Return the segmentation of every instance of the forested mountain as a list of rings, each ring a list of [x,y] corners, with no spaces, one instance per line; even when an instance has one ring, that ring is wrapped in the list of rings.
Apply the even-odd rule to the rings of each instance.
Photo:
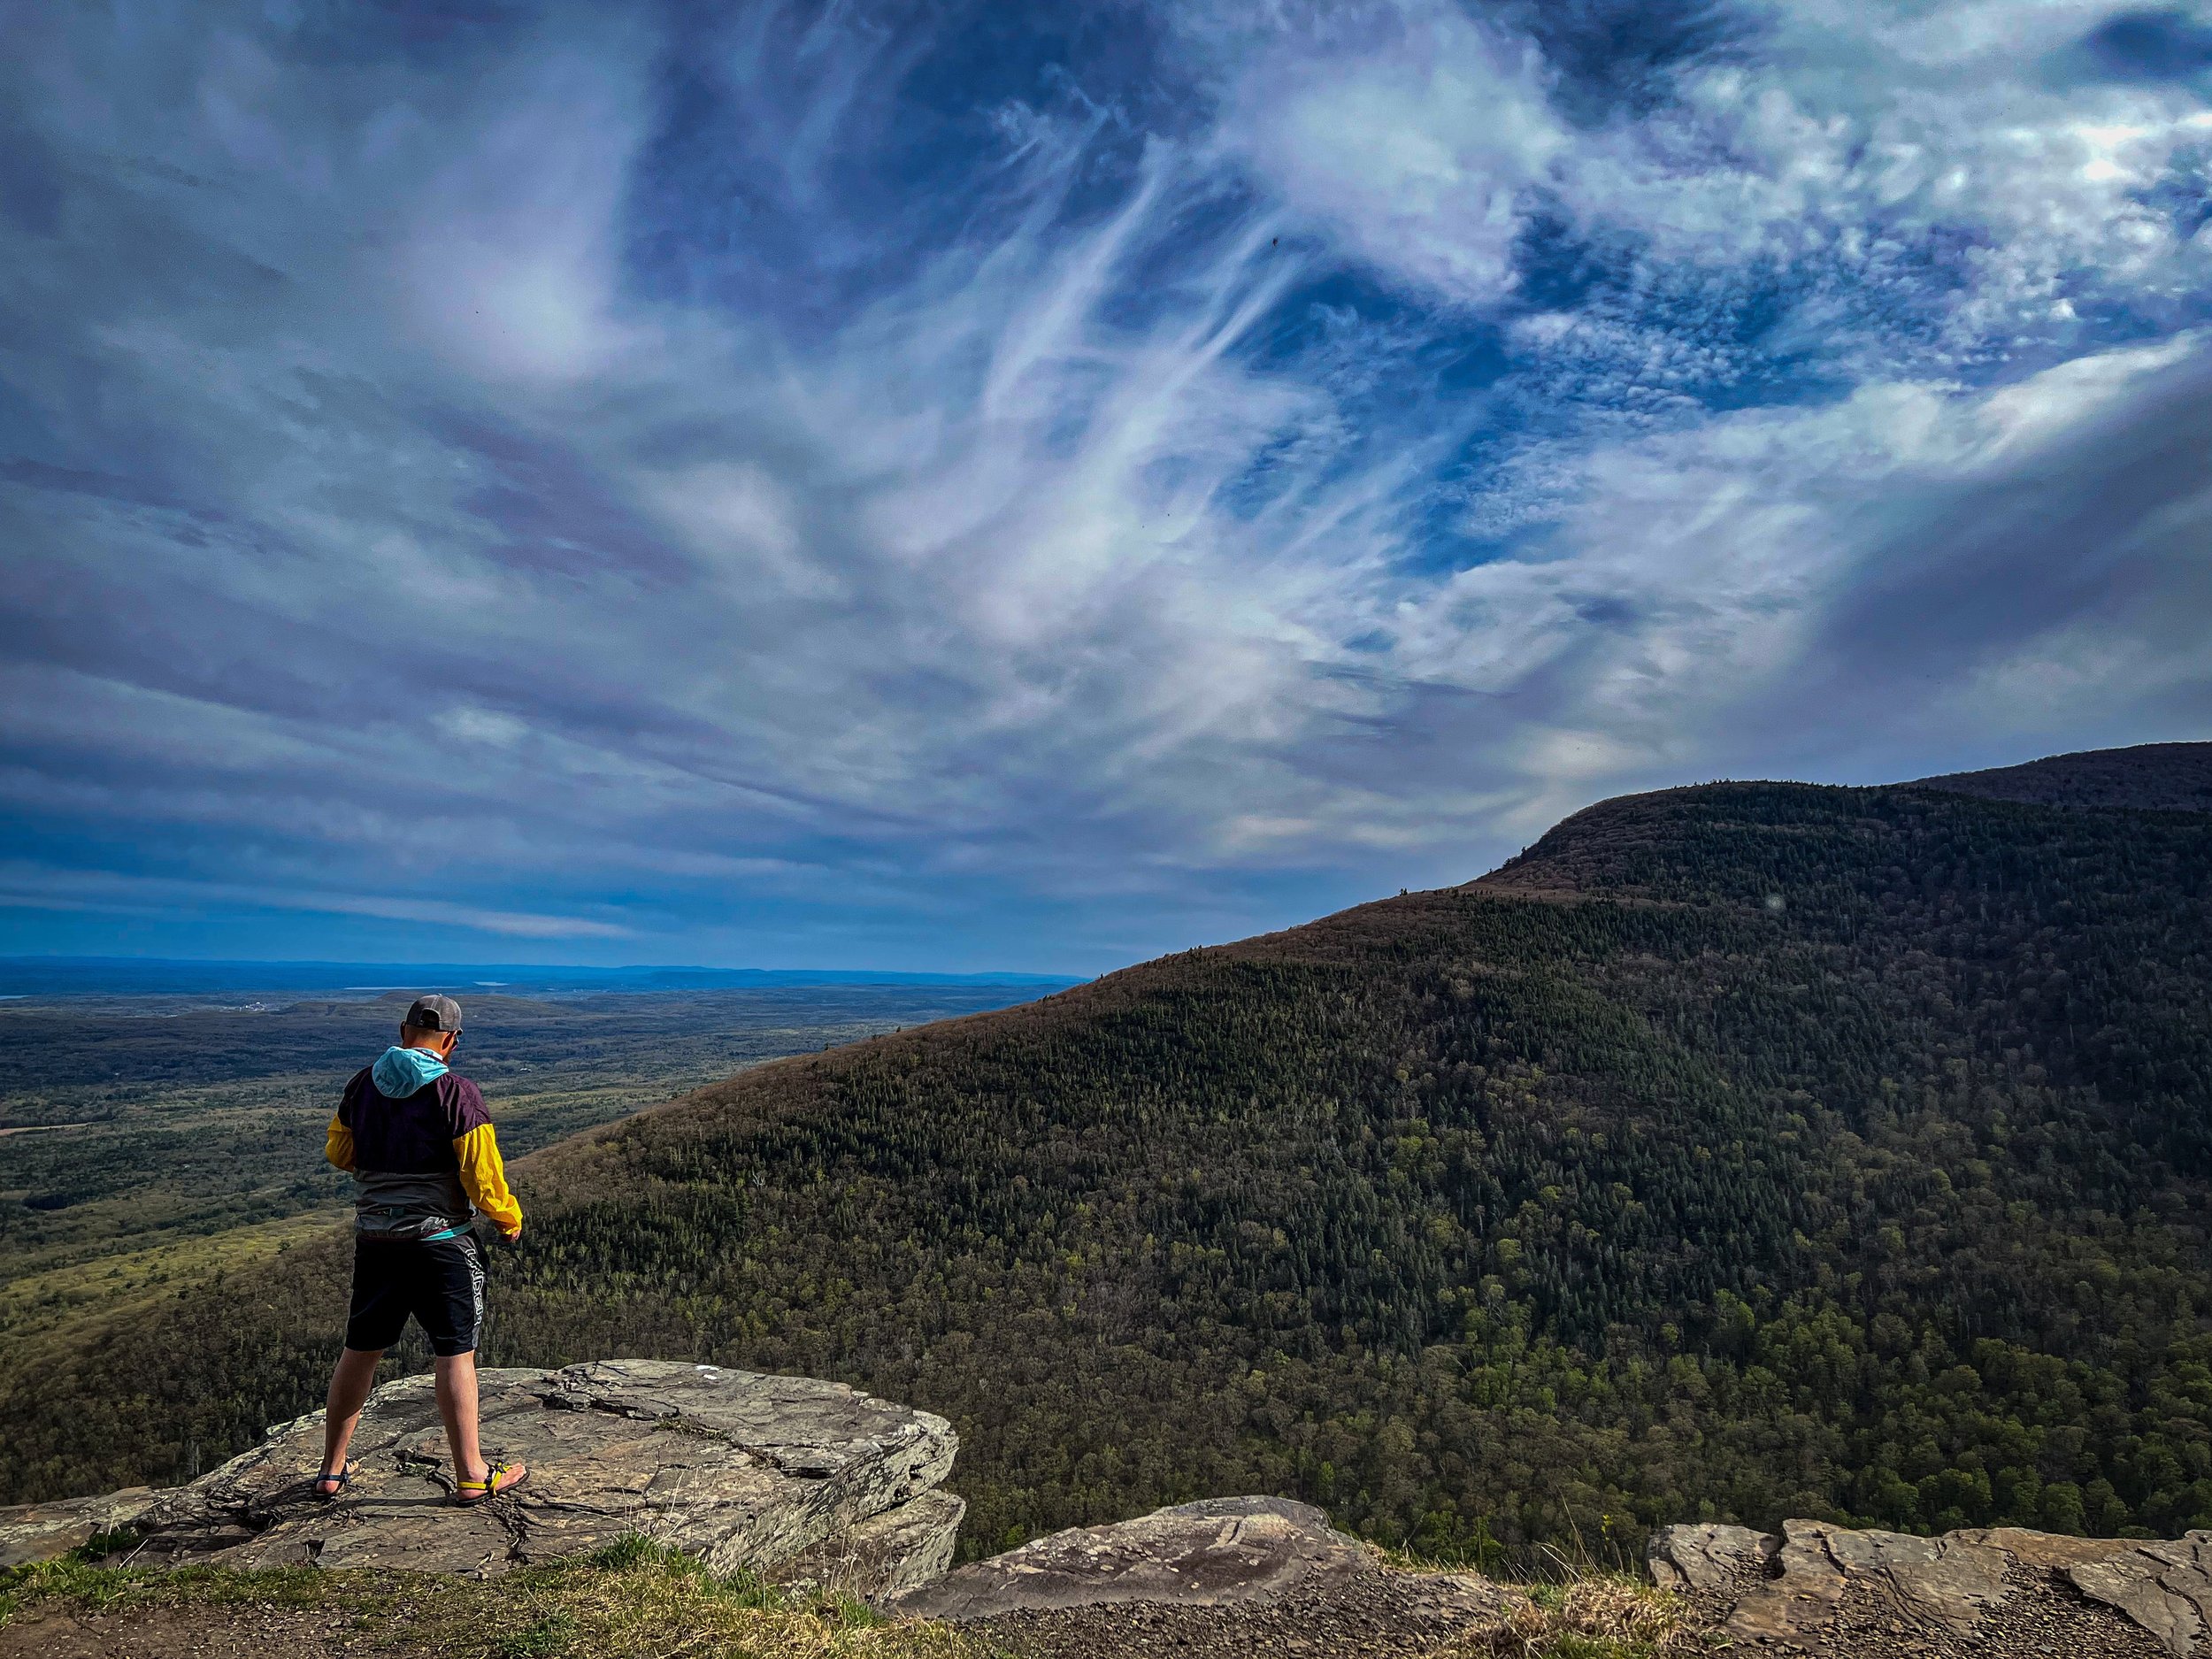
[[[2095,804],[2108,756],[2025,772],[2040,805],[1928,786],[1711,785],[1603,803],[1477,883],[1369,904],[1286,933],[1158,960],[1034,1002],[773,1064],[536,1156],[520,1172],[530,1230],[495,1266],[493,1363],[652,1354],[842,1377],[956,1418],[973,1549],[1201,1494],[1272,1490],[1311,1499],[1372,1536],[1488,1564],[1547,1540],[1630,1548],[1659,1520],[1827,1516],[1915,1531],[2001,1521],[2102,1533],[2212,1525],[2212,815]],[[0,1486],[22,1495],[179,1475],[317,1398],[342,1315],[342,1243],[333,1239],[9,1369],[0,1385]],[[2130,801],[2183,799],[2212,745],[2130,761]]]
[[[2212,743],[2170,743],[2058,756],[2008,767],[1922,780],[1920,787],[2016,802],[2093,809],[2212,811]]]

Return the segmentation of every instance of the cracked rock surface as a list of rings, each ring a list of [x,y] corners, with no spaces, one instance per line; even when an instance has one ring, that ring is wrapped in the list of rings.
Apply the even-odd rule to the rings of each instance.
[[[930,1496],[951,1468],[957,1440],[945,1419],[876,1399],[840,1384],[672,1362],[604,1360],[556,1371],[490,1370],[480,1373],[482,1440],[488,1456],[530,1465],[526,1485],[481,1507],[455,1507],[445,1440],[427,1375],[399,1379],[373,1394],[352,1446],[356,1481],[337,1502],[319,1502],[310,1489],[319,1463],[323,1413],[278,1426],[263,1444],[188,1485],[103,1511],[106,1529],[127,1523],[143,1534],[135,1558],[204,1561],[234,1566],[380,1567],[489,1576],[528,1562],[582,1553],[639,1532],[699,1555],[718,1570],[771,1571],[864,1525],[870,1545],[848,1578],[857,1594],[906,1586],[944,1558],[958,1521],[957,1500]],[[0,1512],[0,1549],[21,1523]],[[82,1540],[68,1538],[43,1554],[56,1554]]]
[[[2176,1659],[2212,1652],[2212,1532],[2198,1531],[2175,1542],[2133,1542],[2110,1547],[2103,1554],[2069,1560],[2063,1570],[2073,1586],[2086,1596],[2118,1609],[2154,1636]]]
[[[1789,1520],[1779,1537],[1740,1527],[1708,1524],[1665,1528],[1650,1541],[1649,1563],[1654,1579],[1692,1598],[1742,1650],[1793,1651],[1850,1659],[1873,1655],[2097,1655],[2105,1659],[2212,1659],[2212,1533],[2193,1533],[2177,1542],[2076,1539],[2008,1528],[1962,1530],[1933,1539]]]
[[[959,1496],[938,1490],[927,1492],[831,1535],[770,1571],[767,1576],[775,1582],[795,1586],[804,1584],[878,1603],[915,1590],[943,1576],[951,1566],[966,1505]]]

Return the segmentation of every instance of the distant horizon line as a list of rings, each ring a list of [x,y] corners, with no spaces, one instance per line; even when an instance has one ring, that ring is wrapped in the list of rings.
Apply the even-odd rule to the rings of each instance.
[[[700,975],[804,979],[823,981],[979,981],[1078,984],[1092,976],[1015,969],[964,971],[873,968],[729,967],[702,964],[661,963],[618,964],[499,962],[491,960],[398,961],[390,959],[217,957],[113,954],[35,953],[0,955],[0,969],[33,970],[46,967],[98,967],[347,971],[376,971],[422,975],[459,972],[497,972],[525,975]]]

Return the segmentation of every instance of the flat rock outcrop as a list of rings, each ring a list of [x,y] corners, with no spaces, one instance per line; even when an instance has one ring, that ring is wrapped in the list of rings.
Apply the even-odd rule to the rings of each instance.
[[[140,1534],[134,1558],[234,1565],[401,1568],[488,1576],[522,1563],[582,1553],[636,1532],[683,1549],[721,1571],[745,1568],[780,1577],[814,1576],[864,1596],[911,1587],[948,1563],[964,1506],[936,1488],[952,1467],[957,1440],[945,1419],[879,1400],[841,1384],[673,1362],[603,1361],[554,1371],[492,1370],[480,1373],[482,1436],[488,1455],[530,1464],[527,1484],[490,1503],[465,1509],[449,1503],[454,1480],[428,1376],[406,1378],[375,1391],[353,1443],[356,1483],[335,1502],[319,1502],[311,1490],[321,1454],[322,1412],[277,1427],[263,1444],[184,1487],[80,1503],[107,1505],[59,1525],[53,1504],[0,1513],[0,1549],[58,1555],[96,1532],[127,1527]]]
[[[1932,1539],[1793,1519],[1778,1536],[1711,1524],[1665,1528],[1652,1539],[1647,1560],[1655,1582],[1687,1594],[1718,1617],[1725,1635],[1747,1646],[1837,1656],[1904,1650],[1939,1654],[2095,1654],[2108,1659],[2212,1659],[2212,1532],[2193,1532],[2177,1542],[2070,1538],[2011,1528],[1969,1529]]]
[[[957,1620],[987,1618],[1021,1609],[1059,1609],[1129,1601],[1156,1601],[1198,1607],[1270,1599],[1301,1585],[1341,1580],[1370,1564],[1368,1547],[1331,1528],[1320,1509],[1271,1496],[1207,1500],[1169,1508],[1116,1525],[1064,1530],[995,1557],[970,1564],[894,1603],[901,1613]]]
[[[1275,1497],[1240,1497],[1177,1505],[1118,1525],[1064,1531],[967,1567],[887,1604],[897,1613],[952,1620],[977,1629],[994,1647],[1028,1659],[1122,1659],[1123,1655],[1171,1652],[1200,1659],[1249,1659],[1258,1655],[1335,1659],[1425,1659],[1472,1635],[1498,1632],[1511,1594],[1477,1575],[1405,1572],[1391,1569],[1366,1545],[1331,1528],[1321,1510]]]

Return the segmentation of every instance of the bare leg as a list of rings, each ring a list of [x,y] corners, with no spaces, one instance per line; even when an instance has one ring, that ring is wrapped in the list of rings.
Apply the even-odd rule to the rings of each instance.
[[[349,1348],[343,1350],[330,1383],[326,1399],[326,1445],[321,1469],[326,1477],[343,1470],[346,1453],[372,1388],[382,1350],[358,1350]]]
[[[471,1352],[434,1358],[435,1396],[453,1456],[455,1480],[481,1479],[486,1469],[479,1441],[479,1392],[474,1353]]]

